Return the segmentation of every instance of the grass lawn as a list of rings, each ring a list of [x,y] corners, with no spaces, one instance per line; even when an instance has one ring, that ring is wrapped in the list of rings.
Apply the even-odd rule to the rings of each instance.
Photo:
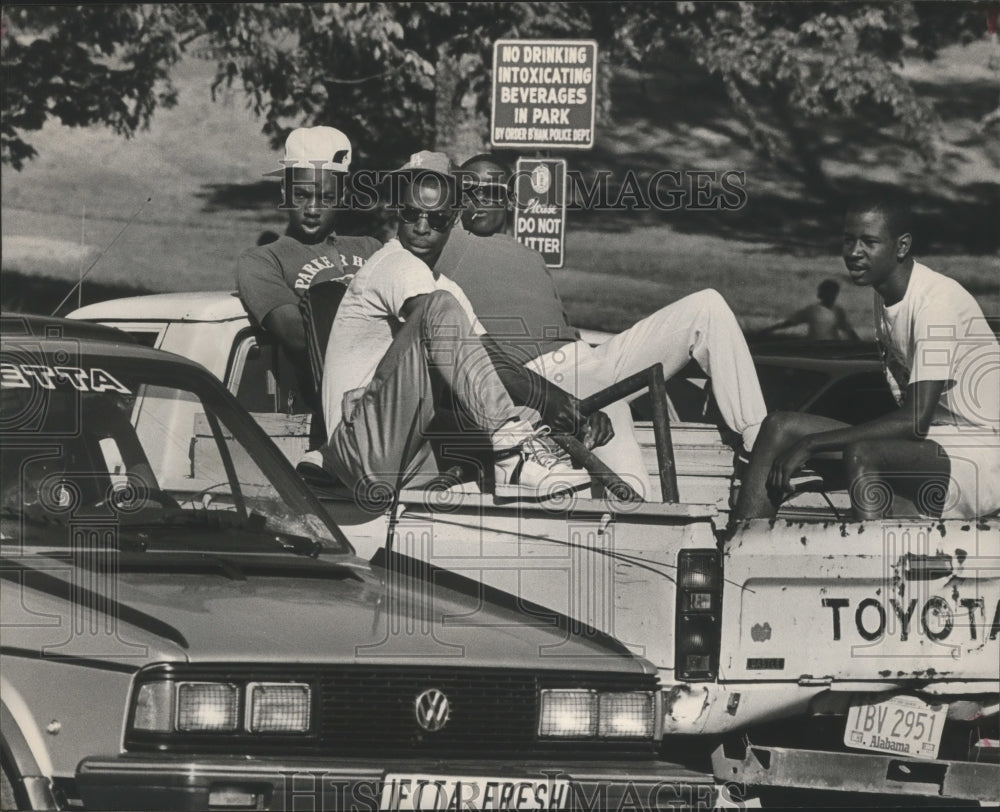
[[[151,128],[127,142],[100,128],[72,129],[51,124],[27,137],[40,153],[21,173],[3,167],[2,290],[5,308],[46,309],[37,296],[23,296],[26,283],[47,289],[53,308],[77,277],[111,243],[140,206],[142,210],[97,263],[84,286],[84,300],[142,290],[232,289],[236,255],[264,229],[282,230],[274,183],[262,177],[278,164],[241,94],[234,91],[213,104],[209,96],[210,64],[188,59],[178,67],[179,106],[156,113]],[[839,208],[756,155],[717,87],[692,73],[672,72],[648,77],[621,73],[614,83],[614,121],[600,128],[595,150],[568,155],[570,168],[609,169],[618,180],[630,169],[645,178],[658,169],[746,171],[747,206],[737,212],[580,212],[568,216],[566,266],[553,272],[574,322],[587,328],[620,330],[667,302],[707,286],[724,293],[746,329],[758,328],[813,300],[817,283],[828,276],[842,279],[841,301],[861,335],[871,335],[871,292],[849,286],[839,256]],[[1000,280],[996,232],[1000,147],[974,123],[995,105],[997,76],[986,68],[986,50],[977,45],[951,51],[937,63],[906,66],[923,93],[933,100],[946,124],[941,162],[934,169],[923,168],[889,132],[831,133],[824,168],[839,186],[880,181],[911,189],[921,224],[916,255],[929,265],[964,282],[990,314],[1000,314]]]

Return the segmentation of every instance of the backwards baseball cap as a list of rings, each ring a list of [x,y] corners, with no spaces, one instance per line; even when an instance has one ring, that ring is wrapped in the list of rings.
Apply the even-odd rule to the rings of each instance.
[[[295,161],[291,166],[299,168],[315,168],[318,162],[322,162],[320,169],[347,172],[351,163],[352,149],[349,139],[340,130],[327,126],[295,128],[288,136],[285,145],[285,161]]]
[[[456,167],[450,158],[445,153],[422,150],[411,155],[408,161],[401,167],[399,171],[423,171],[436,173],[444,175],[449,175],[453,173]]]

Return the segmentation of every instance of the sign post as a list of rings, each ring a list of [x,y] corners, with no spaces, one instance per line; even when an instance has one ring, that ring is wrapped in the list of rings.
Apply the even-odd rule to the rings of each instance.
[[[494,146],[530,149],[590,149],[594,143],[595,101],[597,73],[597,43],[591,40],[497,40],[494,47],[491,142]]]
[[[547,268],[562,268],[564,261],[566,209],[566,160],[551,158],[520,158],[517,162],[514,189],[515,200],[514,217],[514,237],[527,247],[537,251],[543,255]]]

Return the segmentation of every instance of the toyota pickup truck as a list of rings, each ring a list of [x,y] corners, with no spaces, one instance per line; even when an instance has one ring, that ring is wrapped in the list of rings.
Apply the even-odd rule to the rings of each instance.
[[[566,618],[542,625],[500,593],[453,576],[447,583],[387,552],[371,561],[356,556],[349,542],[272,442],[216,378],[194,362],[137,344],[120,331],[80,322],[4,315],[0,335],[0,805],[6,809],[318,810],[710,808],[715,795],[712,777],[659,759],[662,713],[656,669],[604,633],[572,629]],[[192,419],[208,427],[192,453]]]
[[[397,555],[509,593],[548,623],[548,614],[568,617],[582,629],[608,634],[655,664],[661,681],[665,748],[685,741],[716,742],[711,765],[718,779],[763,788],[786,787],[983,800],[996,800],[1000,706],[1000,524],[996,517],[973,521],[938,521],[917,517],[859,523],[846,518],[846,494],[805,494],[785,504],[776,521],[747,521],[734,534],[725,532],[734,455],[716,424],[670,423],[671,460],[663,460],[662,427],[640,421],[636,426],[654,481],[662,482],[661,500],[619,500],[610,495],[565,495],[540,503],[470,488],[402,491],[379,503],[334,489],[323,494],[323,503],[363,558],[376,556],[389,542]],[[251,326],[235,294],[205,292],[147,296],[88,305],[71,316],[118,327],[143,343],[193,358],[215,373],[295,462],[307,448],[308,415],[273,344]],[[178,410],[171,419],[184,421],[192,441],[175,462],[189,466],[208,430],[193,414]],[[673,468],[673,482],[660,475]]]

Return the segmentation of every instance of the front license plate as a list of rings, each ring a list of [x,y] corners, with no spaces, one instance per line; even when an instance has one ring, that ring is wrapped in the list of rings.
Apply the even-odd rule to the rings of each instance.
[[[847,719],[843,743],[849,747],[891,754],[907,755],[911,757],[933,759],[937,756],[947,709],[947,705],[930,705],[916,697],[896,696],[870,703],[856,700],[852,702]]]
[[[567,808],[570,790],[569,781],[564,779],[535,779],[467,776],[451,776],[416,774],[386,774],[380,798],[380,810],[555,810]]]

